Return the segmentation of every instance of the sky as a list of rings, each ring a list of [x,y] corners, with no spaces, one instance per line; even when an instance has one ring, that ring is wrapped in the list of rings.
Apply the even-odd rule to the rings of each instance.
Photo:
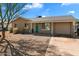
[[[74,17],[79,19],[79,4],[77,3],[30,3],[26,4],[23,8],[22,11],[24,11],[24,12],[21,16],[25,17],[26,18],[34,18],[38,16],[44,16],[42,17],[51,16],[59,16],[70,15],[74,16]]]
[[[25,3],[23,8],[21,9],[20,13],[23,13],[19,16],[21,16],[25,18],[35,18],[39,16],[45,17],[50,16],[60,16],[71,15],[78,19],[79,19],[79,3]],[[6,8],[3,4],[2,11],[3,11],[3,15],[6,13],[4,13],[6,9]],[[24,5],[20,3],[19,6]]]

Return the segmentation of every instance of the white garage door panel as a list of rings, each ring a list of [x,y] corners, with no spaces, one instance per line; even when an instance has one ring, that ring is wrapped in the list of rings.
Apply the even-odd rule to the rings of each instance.
[[[70,34],[71,28],[71,23],[55,23],[55,27],[54,25],[55,30],[55,34]]]

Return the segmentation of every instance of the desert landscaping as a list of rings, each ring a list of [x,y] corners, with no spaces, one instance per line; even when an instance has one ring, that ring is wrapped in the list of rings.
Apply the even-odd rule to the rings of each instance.
[[[31,56],[74,56],[77,55],[75,56],[79,55],[79,39],[73,38],[62,37],[58,37],[44,36],[37,35],[31,34],[15,34],[7,32],[6,33],[6,37],[9,41],[10,39],[10,41],[15,47],[21,51],[26,53]],[[1,56],[2,54],[3,53],[0,54]],[[1,47],[0,49],[1,51]],[[8,55],[10,55],[9,53]]]

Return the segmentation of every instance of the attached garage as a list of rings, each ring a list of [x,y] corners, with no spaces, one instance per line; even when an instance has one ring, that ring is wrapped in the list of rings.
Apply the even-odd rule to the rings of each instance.
[[[54,34],[57,35],[71,35],[72,33],[72,29],[73,25],[72,22],[57,22],[55,23],[54,24]]]

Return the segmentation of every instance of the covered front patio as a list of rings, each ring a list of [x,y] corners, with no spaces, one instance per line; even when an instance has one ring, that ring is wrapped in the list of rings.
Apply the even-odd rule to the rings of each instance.
[[[73,37],[74,35],[74,27],[75,25],[74,24],[76,23],[72,22],[36,22],[38,23],[33,23],[32,27],[33,29],[33,33],[42,34],[53,36],[63,36],[66,37],[64,36],[69,37]]]
[[[52,23],[50,22],[45,22],[43,23],[33,23],[33,29],[34,33],[43,34],[45,34],[48,35],[46,34],[51,35],[51,27]]]

